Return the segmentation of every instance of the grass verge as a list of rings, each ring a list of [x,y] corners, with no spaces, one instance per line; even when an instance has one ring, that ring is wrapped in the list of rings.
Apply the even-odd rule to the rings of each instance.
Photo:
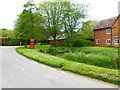
[[[36,61],[50,66],[60,68],[60,69],[69,71],[80,74],[80,75],[84,75],[90,77],[102,80],[108,82],[118,85],[120,82],[119,78],[118,80],[119,75],[118,74],[118,70],[113,69],[109,69],[95,66],[91,65],[87,65],[85,64],[72,61],[68,61],[68,60],[57,57],[51,55],[38,52],[38,49],[26,49],[22,47],[18,47],[17,49],[16,47],[16,51],[20,54],[23,55],[28,58],[32,59]]]

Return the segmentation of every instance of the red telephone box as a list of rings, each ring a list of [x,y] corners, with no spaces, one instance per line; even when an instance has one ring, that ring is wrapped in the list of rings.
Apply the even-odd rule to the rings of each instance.
[[[34,42],[35,40],[34,39],[30,39],[30,49],[34,49]]]

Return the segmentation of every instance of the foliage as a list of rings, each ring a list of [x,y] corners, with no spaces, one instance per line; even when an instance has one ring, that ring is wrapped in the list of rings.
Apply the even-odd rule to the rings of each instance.
[[[20,41],[22,46],[23,45],[27,42],[27,44],[29,44],[29,40],[21,39],[9,38],[0,38],[1,43],[0,44],[0,45],[5,46],[13,46],[20,45]]]
[[[85,40],[82,35],[78,33],[78,32],[80,28],[82,23],[87,16],[87,11],[88,5],[80,4],[70,3],[69,5],[67,2],[66,6],[67,6],[66,12],[63,19],[64,21],[63,20],[64,33],[66,34],[67,40],[67,44],[69,45],[66,45],[71,47],[74,46],[83,46],[81,42],[83,42],[84,44]],[[77,42],[79,43],[76,43]]]
[[[0,30],[0,37],[4,37],[13,38],[14,34],[13,36],[14,31],[13,30],[1,29]]]
[[[105,47],[107,48],[101,48],[95,47],[97,48],[93,47],[95,48],[91,47],[86,47],[88,48],[82,47],[84,48],[77,48],[77,51],[76,49],[74,50],[73,48],[72,53],[65,53],[62,57],[69,60],[76,61],[82,63],[84,63],[97,66],[101,67],[110,68],[116,69],[120,68],[118,66],[120,65],[120,61],[118,59],[118,49],[114,49],[110,48],[112,49]]]
[[[60,29],[61,31],[61,25],[62,23],[61,22],[63,18],[62,19],[63,15],[62,16],[63,12],[63,7],[65,7],[65,6],[64,2],[43,2],[39,4],[39,11],[41,14],[44,19],[45,17],[45,22],[43,23],[44,27],[44,29],[46,29],[49,33],[49,35],[53,37],[54,41],[55,41],[54,44],[56,43],[56,39],[57,35],[61,34]]]
[[[83,75],[94,78],[100,79],[104,81],[110,82],[116,84],[120,83],[120,80],[118,79],[119,75],[118,74],[118,70],[103,68],[90,65],[88,65],[76,62],[70,61],[60,58],[46,54],[45,54],[38,52],[38,49],[30,50],[32,49],[27,49],[22,47],[18,47],[17,49],[16,47],[16,50],[18,53],[23,55],[38,62],[43,63],[47,65],[54,66],[52,67],[57,67],[63,70],[65,70],[77,73]]]
[[[28,39],[32,38],[37,40],[38,41],[42,40],[41,41],[46,39],[45,35],[46,35],[44,30],[43,29],[42,25],[41,25],[44,20],[43,19],[39,13],[38,14],[37,9],[34,3],[35,2],[30,1],[32,2],[26,2],[28,3],[24,5],[24,9],[22,13],[19,15],[18,14],[18,18],[15,24],[15,30],[14,28],[15,32],[15,36],[20,39]]]
[[[53,1],[55,2],[43,2],[39,4],[39,11],[41,14],[43,18],[45,18],[46,21],[45,22],[43,25],[44,25],[44,28],[48,30],[49,34],[53,37],[55,45],[56,45],[56,40],[57,35],[62,34],[61,31],[62,31],[68,36],[66,37],[69,42],[70,42],[71,37],[73,38],[74,36],[73,35],[76,30],[77,32],[79,28],[81,23],[82,22],[85,17],[86,19],[87,14],[86,16],[87,9],[86,8],[87,6],[82,4],[78,5],[80,4],[76,4],[69,1],[63,2],[56,0]]]
[[[76,33],[74,33],[70,36],[72,37],[69,37],[66,41],[67,45],[65,46],[74,47],[79,47],[92,46],[93,45],[93,41],[87,40],[85,39],[83,35]]]
[[[113,58],[115,57],[108,57],[111,55],[107,56],[102,56],[104,55],[89,53],[91,54],[81,53],[76,53],[78,54],[74,53],[66,53],[63,55],[63,59],[64,58],[68,60],[74,61],[82,63],[84,63],[97,66],[102,67],[109,68],[118,69],[118,60],[117,62],[118,57]]]
[[[98,21],[94,21],[91,20],[84,22],[80,30],[81,35],[85,37],[83,38],[89,39],[93,39],[94,36],[93,31],[94,27],[98,24]]]

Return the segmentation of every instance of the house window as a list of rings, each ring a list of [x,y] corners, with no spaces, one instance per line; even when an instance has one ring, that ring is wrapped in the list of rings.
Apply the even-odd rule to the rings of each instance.
[[[111,29],[107,29],[106,32],[107,34],[111,34]]]
[[[119,45],[120,40],[119,39],[115,39],[114,41],[115,45]]]
[[[106,42],[106,44],[111,44],[111,39],[107,39]]]
[[[100,44],[100,40],[98,38],[96,41],[96,44]]]

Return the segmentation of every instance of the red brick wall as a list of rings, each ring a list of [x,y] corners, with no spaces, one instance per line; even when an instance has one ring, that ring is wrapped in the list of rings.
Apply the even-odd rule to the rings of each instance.
[[[120,16],[113,25],[112,28],[112,46],[114,46],[118,47],[120,45],[115,45],[114,40],[116,39],[120,39],[120,38],[116,38],[113,36],[120,36],[120,27],[119,29],[120,25],[120,22],[119,24],[120,20]]]
[[[65,40],[56,40],[56,45],[59,46],[65,46]],[[50,40],[50,44],[53,45],[54,45],[54,40]]]
[[[97,46],[111,46],[111,44],[106,44],[106,39],[111,39],[111,35],[110,34],[106,34],[106,29],[101,29],[103,30],[98,30],[94,31],[94,45]],[[100,40],[100,44],[96,44],[96,40],[99,39]]]

